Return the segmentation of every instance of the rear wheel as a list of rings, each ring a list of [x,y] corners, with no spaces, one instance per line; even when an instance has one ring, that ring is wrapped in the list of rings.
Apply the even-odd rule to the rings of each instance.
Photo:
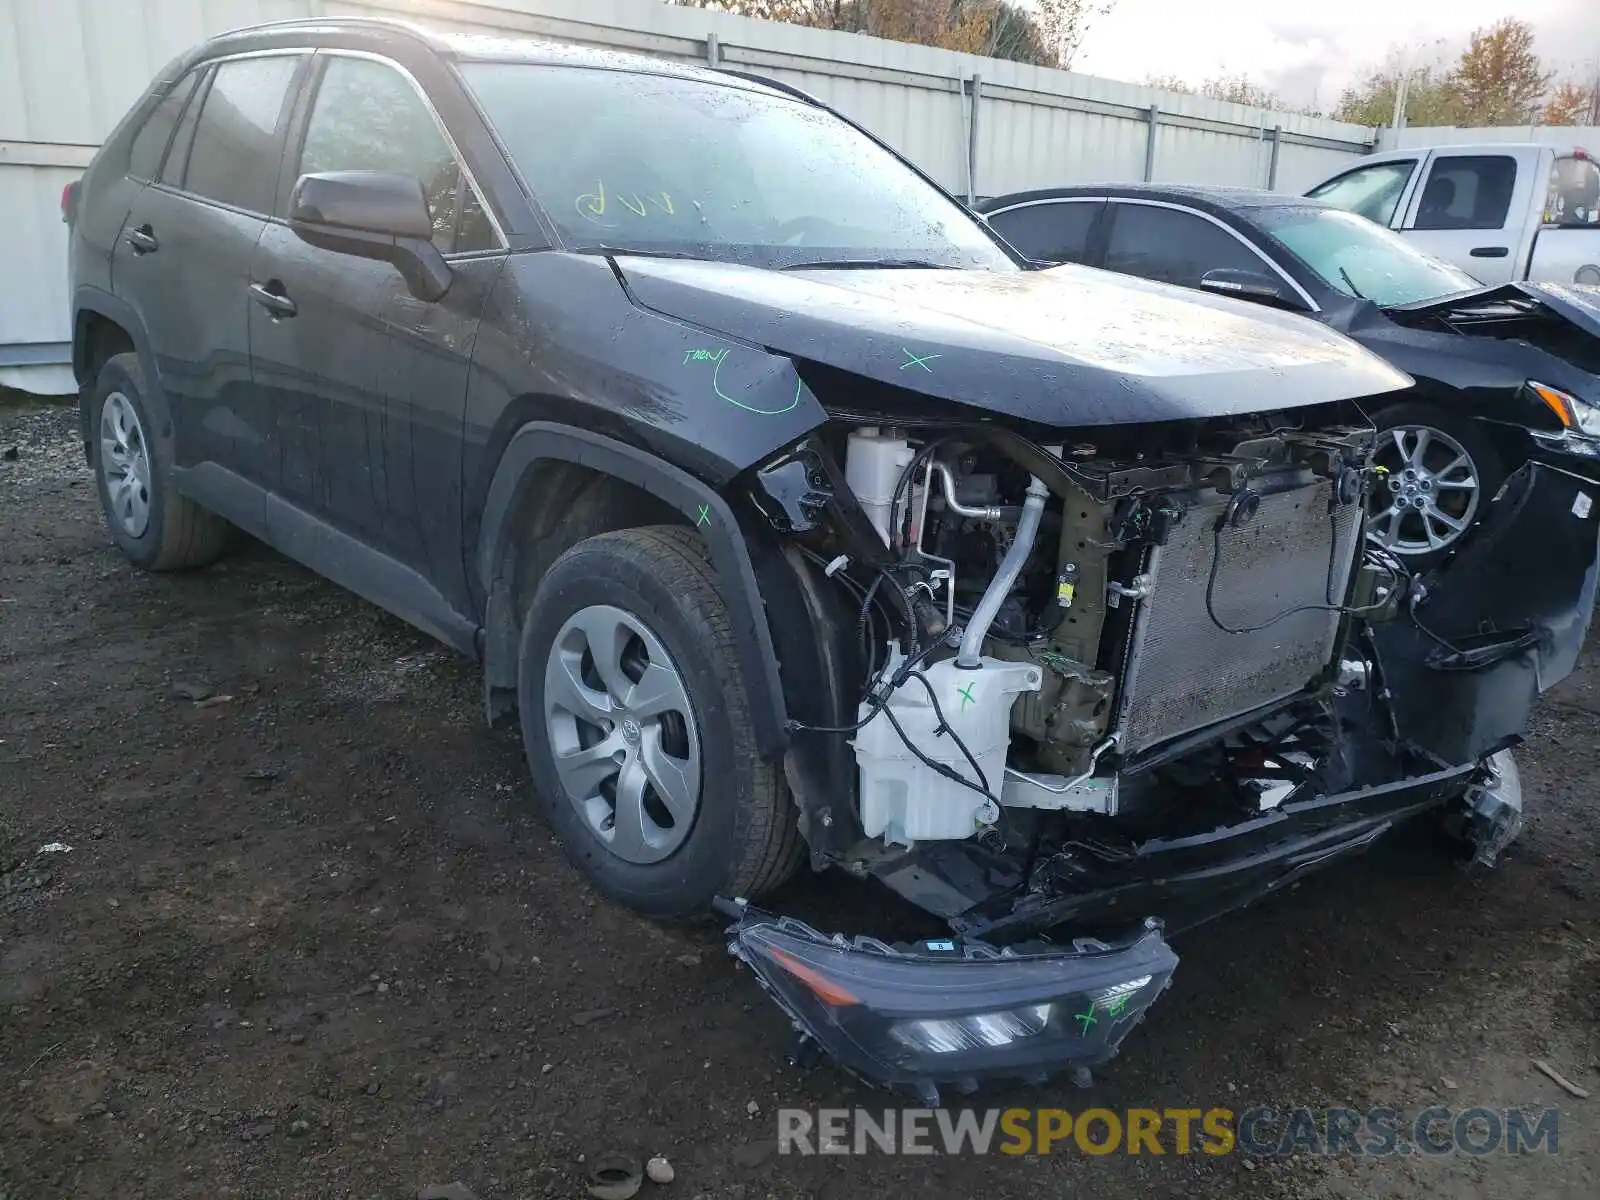
[[[151,411],[149,393],[137,354],[125,353],[111,357],[99,371],[91,405],[92,426],[91,459],[108,530],[120,550],[135,565],[155,572],[202,566],[214,561],[225,548],[232,526],[177,492],[170,481],[173,459],[170,433]]]
[[[1429,404],[1412,402],[1394,406],[1376,417],[1381,436],[1373,459],[1382,473],[1369,498],[1369,535],[1418,570],[1433,566],[1451,550],[1497,492],[1506,475],[1501,456],[1478,422],[1456,416]]]
[[[763,761],[756,752],[746,691],[738,668],[728,613],[700,538],[689,529],[649,526],[594,536],[567,550],[542,579],[524,619],[518,666],[519,709],[525,750],[538,792],[565,851],[605,894],[652,917],[680,917],[704,914],[717,894],[754,896],[772,889],[790,875],[800,859],[800,842],[794,809],[778,763]]]

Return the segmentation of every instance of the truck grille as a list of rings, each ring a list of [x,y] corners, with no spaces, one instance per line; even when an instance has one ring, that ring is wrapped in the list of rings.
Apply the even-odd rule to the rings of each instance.
[[[1223,499],[1189,509],[1164,546],[1153,548],[1147,569],[1153,584],[1136,617],[1124,669],[1118,715],[1122,753],[1130,754],[1287,697],[1301,689],[1327,665],[1333,653],[1339,614],[1315,609],[1295,613],[1253,633],[1228,634],[1206,615],[1206,589],[1213,556],[1213,526],[1227,506]],[[1329,517],[1333,484],[1326,480],[1263,497],[1254,519],[1241,527],[1224,529],[1213,604],[1218,620],[1234,629],[1255,626],[1298,604],[1342,603],[1360,530],[1360,504],[1343,504]]]

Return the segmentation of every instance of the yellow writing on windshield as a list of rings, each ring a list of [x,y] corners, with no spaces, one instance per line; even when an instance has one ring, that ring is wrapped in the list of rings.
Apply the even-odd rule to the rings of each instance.
[[[609,199],[614,198],[625,209],[642,218],[647,217],[652,205],[668,216],[676,216],[676,209],[670,195],[664,191],[648,194],[616,192],[609,198],[603,178],[597,180],[595,189],[576,197],[575,206],[580,216],[596,223],[611,224],[605,220],[608,209]]]

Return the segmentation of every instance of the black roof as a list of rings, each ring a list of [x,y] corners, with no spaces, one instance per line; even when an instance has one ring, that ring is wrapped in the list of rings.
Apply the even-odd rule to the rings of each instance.
[[[460,33],[431,29],[412,22],[390,18],[330,17],[271,22],[243,28],[215,36],[186,58],[202,58],[296,44],[367,48],[376,52],[421,49],[458,61],[493,61],[575,66],[668,76],[787,95],[815,103],[814,98],[783,83],[746,72],[715,69],[638,54],[536,38]]]
[[[989,198],[974,205],[982,213],[1033,201],[1059,199],[1077,196],[1106,196],[1143,198],[1185,204],[1202,209],[1233,211],[1271,207],[1298,206],[1329,207],[1325,202],[1294,194],[1228,185],[1195,185],[1168,183],[1121,182],[1075,185],[1018,192]]]

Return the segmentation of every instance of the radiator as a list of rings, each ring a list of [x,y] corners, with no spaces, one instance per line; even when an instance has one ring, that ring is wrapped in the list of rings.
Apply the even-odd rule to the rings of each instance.
[[[1153,548],[1147,567],[1152,589],[1139,604],[1128,645],[1117,712],[1123,753],[1131,754],[1292,695],[1322,671],[1333,655],[1339,617],[1334,611],[1300,611],[1254,633],[1229,634],[1206,615],[1206,588],[1214,552],[1213,527],[1227,505],[1225,496],[1213,504],[1191,507],[1172,531],[1167,544]],[[1360,529],[1360,503],[1342,505],[1330,516],[1333,482],[1322,481],[1263,497],[1255,517],[1243,526],[1224,528],[1213,605],[1218,620],[1234,629],[1254,626],[1300,604],[1342,604]]]

